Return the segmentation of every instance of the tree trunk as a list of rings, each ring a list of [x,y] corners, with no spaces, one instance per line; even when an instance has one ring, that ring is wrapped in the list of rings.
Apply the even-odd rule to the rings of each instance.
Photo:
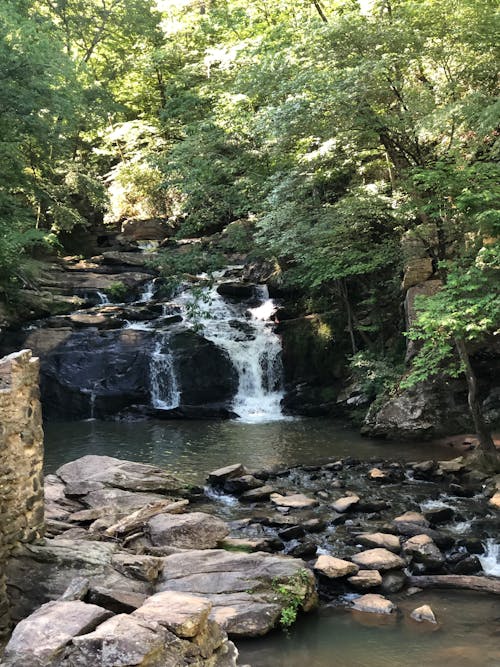
[[[454,589],[465,589],[496,594],[500,594],[500,579],[478,576],[454,575],[425,575],[423,576],[410,576],[408,583],[412,586],[416,586],[420,588],[428,588],[430,587]]]
[[[319,0],[313,0],[313,3],[319,15],[324,23],[328,23],[328,20],[320,3]]]
[[[477,383],[475,374],[471,364],[465,341],[460,338],[456,338],[455,343],[463,366],[468,388],[468,402],[475,428],[479,441],[479,448],[486,453],[496,453],[496,448],[489,430],[486,425],[481,411],[481,407],[477,395]]]

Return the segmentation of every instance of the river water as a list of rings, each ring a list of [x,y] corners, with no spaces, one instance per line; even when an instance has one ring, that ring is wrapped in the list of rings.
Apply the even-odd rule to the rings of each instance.
[[[46,470],[50,473],[63,463],[89,453],[113,456],[161,465],[191,482],[202,483],[210,470],[234,462],[241,462],[251,467],[263,468],[304,463],[312,464],[347,456],[364,459],[380,457],[407,460],[421,460],[431,457],[450,458],[456,454],[452,450],[421,443],[385,442],[361,438],[357,432],[330,419],[313,418],[276,421],[265,423],[247,423],[240,421],[174,421],[49,423],[45,426],[46,442]],[[425,592],[415,597],[394,599],[403,613],[388,623],[370,614],[358,616],[342,609],[322,609],[320,613],[303,617],[288,635],[279,631],[265,638],[238,642],[242,663],[256,667],[442,667],[444,663],[454,667],[500,667],[500,606],[497,599],[483,594],[460,592]],[[441,624],[435,632],[408,621],[409,611],[423,604],[431,604]]]

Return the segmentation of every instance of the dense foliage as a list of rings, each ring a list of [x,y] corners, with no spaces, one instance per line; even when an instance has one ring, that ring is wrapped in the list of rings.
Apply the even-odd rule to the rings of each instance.
[[[1,105],[0,284],[26,279],[19,257],[31,255],[33,246],[48,243],[57,248],[62,232],[107,220],[111,222],[130,216],[167,218],[180,237],[219,233],[236,221],[247,221],[255,231],[251,246],[275,267],[275,279],[286,289],[308,294],[310,308],[342,309],[353,355],[362,349],[384,356],[396,343],[386,321],[400,319],[401,238],[417,241],[447,287],[421,307],[423,313],[414,335],[424,342],[414,375],[420,379],[441,368],[457,334],[470,342],[492,333],[497,325],[492,276],[497,265],[499,146],[497,80],[498,5],[492,0],[340,0],[304,1],[182,0],[4,0],[0,8],[0,73],[3,89]],[[243,237],[240,251],[248,251],[248,236]],[[441,327],[444,313],[453,313]]]

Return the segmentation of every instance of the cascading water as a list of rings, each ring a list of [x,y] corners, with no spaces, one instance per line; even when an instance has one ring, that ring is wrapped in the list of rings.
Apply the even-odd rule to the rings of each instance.
[[[97,295],[100,301],[99,300],[99,305],[106,305],[110,304],[110,302],[109,298],[106,293],[103,292],[98,290]]]
[[[142,303],[148,302],[152,300],[154,296],[155,287],[153,279],[150,281],[146,282],[144,286],[138,301]]]
[[[478,557],[484,573],[490,576],[500,577],[500,543],[493,538],[488,538],[484,543],[485,552]]]
[[[175,408],[179,406],[180,398],[180,393],[178,387],[172,355],[168,349],[168,342],[163,335],[157,341],[150,360],[150,382],[151,400],[153,407],[162,410],[167,410]]]
[[[218,293],[216,287],[203,289],[201,294],[193,294],[192,290],[187,290],[180,294],[177,300],[183,307],[185,319],[198,329],[204,336],[226,352],[237,371],[239,379],[238,390],[233,402],[232,408],[242,421],[254,422],[282,419],[281,402],[283,395],[283,387],[281,351],[281,341],[274,331],[271,319],[275,306],[264,285],[257,289],[256,297],[260,302],[258,306],[248,309],[238,304],[230,304]]]

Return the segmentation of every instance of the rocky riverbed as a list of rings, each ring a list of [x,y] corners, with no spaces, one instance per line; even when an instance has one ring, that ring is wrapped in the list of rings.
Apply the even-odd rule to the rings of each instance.
[[[260,636],[294,621],[295,614],[310,611],[320,602],[345,607],[346,613],[392,617],[400,613],[394,596],[415,595],[409,622],[435,625],[446,624],[446,618],[436,618],[422,591],[426,586],[463,587],[500,593],[497,531],[500,526],[500,481],[469,469],[462,459],[404,464],[380,460],[364,462],[348,458],[319,465],[250,472],[238,463],[210,473],[205,488],[189,487],[161,468],[107,457],[89,455],[63,466],[45,479],[47,538],[38,544],[19,548],[10,562],[8,573],[14,618],[19,621],[5,653],[3,665],[190,665],[227,667],[238,664],[233,639]]]

